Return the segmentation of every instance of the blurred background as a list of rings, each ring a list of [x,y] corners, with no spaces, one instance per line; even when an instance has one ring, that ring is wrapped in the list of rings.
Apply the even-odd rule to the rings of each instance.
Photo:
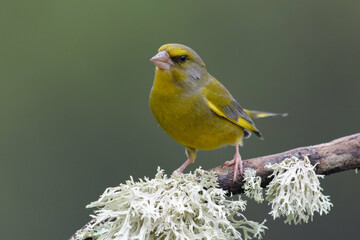
[[[84,207],[96,199],[108,186],[115,186],[132,176],[136,179],[144,176],[153,177],[158,165],[169,174],[185,161],[184,148],[172,139],[158,126],[149,109],[148,99],[153,80],[154,66],[148,61],[162,44],[173,42],[186,44],[195,50],[206,62],[208,71],[222,82],[243,106],[252,109],[290,113],[287,118],[257,120],[256,124],[265,137],[264,141],[254,138],[246,140],[241,152],[244,159],[284,151],[292,148],[325,142],[344,136],[359,132],[360,128],[360,30],[360,2],[353,0],[287,1],[217,1],[213,0],[193,1],[139,1],[50,0],[18,1],[2,0],[0,4],[0,224],[2,239],[66,239],[87,222],[92,211]],[[354,239],[360,235],[359,220],[360,204],[359,177],[353,170],[328,176],[322,182],[325,194],[330,195],[334,206],[329,215],[315,217],[312,223],[293,226],[285,225],[281,219],[272,221],[266,204],[259,206],[250,202],[246,214],[249,219],[259,221],[268,218],[265,239]],[[214,167],[233,157],[233,146],[222,149],[199,153],[197,160],[187,171],[200,166],[206,169]]]

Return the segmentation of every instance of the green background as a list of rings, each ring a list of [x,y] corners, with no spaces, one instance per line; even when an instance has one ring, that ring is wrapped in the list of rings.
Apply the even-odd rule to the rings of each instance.
[[[242,106],[252,109],[289,113],[288,118],[259,120],[255,123],[266,139],[262,142],[254,137],[246,141],[241,151],[243,159],[284,151],[292,148],[325,142],[347,135],[359,132],[360,78],[360,2],[355,0],[283,1],[189,1],[60,0],[27,1],[1,0],[0,7],[0,224],[2,239],[66,239],[89,220],[90,210],[84,206],[97,199],[107,186],[115,186],[132,176],[136,179],[145,176],[153,177],[159,165],[169,174],[185,161],[184,148],[165,134],[153,118],[148,106],[148,98],[153,79],[154,66],[148,61],[162,44],[173,42],[186,44],[196,50],[206,63],[208,71],[225,85]],[[284,225],[282,220],[271,221],[268,206],[250,203],[246,215],[250,219],[261,221],[268,218],[266,239],[355,239],[360,235],[359,220],[360,205],[359,176],[352,171],[327,176],[322,182],[325,194],[330,195],[334,206],[330,214],[321,217],[317,215],[312,223],[295,226]],[[188,170],[201,166],[206,169],[219,165],[234,156],[233,146],[222,149],[199,153],[197,161]]]

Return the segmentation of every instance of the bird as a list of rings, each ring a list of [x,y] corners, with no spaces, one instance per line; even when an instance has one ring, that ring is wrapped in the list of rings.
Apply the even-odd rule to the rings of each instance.
[[[259,118],[277,116],[286,116],[286,114],[282,114],[243,109],[230,93],[216,78],[209,74],[202,59],[194,50],[187,46],[175,43],[169,43],[161,46],[158,50],[157,54],[149,60],[155,65],[155,75],[153,85],[150,92],[149,103],[152,113],[159,124],[168,135],[185,147],[185,151],[187,159],[178,169],[173,172],[173,175],[181,174],[187,166],[195,161],[198,150],[212,150],[229,145],[235,146],[235,155],[231,161],[226,161],[224,164],[228,166],[234,165],[233,183],[237,180],[238,174],[242,176],[243,170],[243,162],[238,148],[243,145],[243,139],[249,137],[252,133],[258,137],[263,138],[260,132],[256,127],[252,119]]]

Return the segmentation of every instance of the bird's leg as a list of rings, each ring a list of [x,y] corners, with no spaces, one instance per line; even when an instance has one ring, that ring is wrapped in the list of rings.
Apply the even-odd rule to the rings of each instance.
[[[236,152],[234,156],[234,159],[229,161],[227,161],[222,165],[229,166],[234,164],[234,171],[233,182],[235,182],[236,181],[238,172],[242,175],[243,164],[239,151],[239,146],[240,145],[236,144]]]
[[[172,176],[181,174],[183,171],[189,164],[194,162],[196,158],[196,149],[189,147],[185,147],[185,151],[187,158],[187,160],[176,170],[172,173]]]
[[[235,182],[237,178],[238,170],[241,176],[242,175],[243,163],[243,162],[240,155],[239,150],[239,146],[240,145],[236,144],[236,152],[234,156],[235,165],[234,166],[234,173],[233,182]]]
[[[188,165],[192,162],[188,159],[179,167],[179,168],[172,173],[172,176],[179,175],[180,175],[187,166]]]

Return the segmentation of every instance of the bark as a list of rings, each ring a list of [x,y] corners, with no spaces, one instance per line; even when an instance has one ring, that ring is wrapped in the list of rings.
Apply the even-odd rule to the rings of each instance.
[[[281,153],[244,160],[243,169],[252,168],[256,170],[258,176],[262,177],[262,187],[266,187],[271,180],[267,177],[271,174],[271,170],[264,167],[268,164],[278,163],[288,157],[293,156],[300,158],[306,155],[314,166],[316,163],[315,171],[319,174],[326,175],[356,168],[360,168],[360,133],[352,135],[340,138],[327,143],[311,146],[297,148]],[[233,165],[228,166],[223,165],[209,170],[217,171],[219,184],[222,189],[227,190],[233,194],[238,194],[243,192],[242,186],[243,184],[241,175],[237,175],[237,182],[233,183],[232,179],[233,177]]]

